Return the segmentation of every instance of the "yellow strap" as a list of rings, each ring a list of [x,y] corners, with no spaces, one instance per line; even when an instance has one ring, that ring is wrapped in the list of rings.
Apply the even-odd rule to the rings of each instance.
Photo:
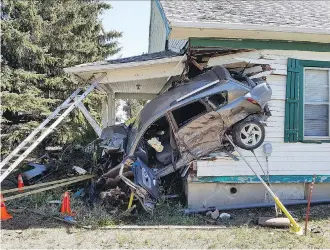
[[[12,200],[14,199],[23,197],[34,194],[49,190],[60,187],[69,185],[70,184],[82,181],[93,178],[95,176],[91,175],[83,175],[85,176],[81,176],[81,178],[77,178],[74,180],[63,182],[52,186],[39,189],[28,192],[15,195],[7,197],[2,200],[6,201]]]
[[[133,203],[134,194],[132,191],[131,193],[128,205],[128,209],[130,209],[131,208]]]
[[[302,229],[297,223],[291,215],[287,210],[285,207],[278,198],[279,197],[273,197],[276,204],[282,211],[287,217],[289,220],[291,224],[290,226],[290,230],[296,233],[297,233],[303,230]]]
[[[53,181],[49,182],[32,185],[28,186],[24,186],[24,190],[32,189],[41,187],[50,185],[57,184],[65,182],[70,181],[81,179],[86,179],[86,177],[89,178],[95,177],[95,175],[80,175],[82,176],[77,176],[70,178]],[[0,190],[1,194],[3,194],[15,192],[21,190],[18,188],[13,188],[15,189],[4,190]]]

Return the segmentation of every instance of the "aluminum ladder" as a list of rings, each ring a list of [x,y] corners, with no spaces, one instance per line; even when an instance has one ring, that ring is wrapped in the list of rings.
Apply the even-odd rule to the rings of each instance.
[[[54,130],[61,121],[76,107],[77,107],[86,96],[97,87],[98,83],[104,78],[105,74],[102,74],[101,76],[94,80],[90,86],[80,95],[83,89],[79,88],[67,99],[51,114],[23,141],[0,163],[1,176],[0,174],[0,183],[31,153],[34,148],[38,146],[41,141]],[[55,120],[50,126],[46,127],[46,126],[51,120]],[[6,166],[9,168],[4,168]]]

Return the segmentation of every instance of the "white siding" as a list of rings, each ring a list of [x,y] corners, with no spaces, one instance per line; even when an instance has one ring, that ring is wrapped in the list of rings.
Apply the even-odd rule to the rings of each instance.
[[[269,159],[269,175],[330,175],[330,143],[317,144],[303,143],[284,143],[284,126],[285,106],[286,84],[286,70],[281,74],[277,73],[266,78],[273,91],[272,99],[269,104],[272,114],[267,122],[265,142],[271,142],[273,147],[273,152]],[[248,168],[242,159],[235,161],[230,158],[226,158],[215,161],[197,161],[197,176],[230,176],[253,175],[252,171]],[[330,53],[314,52],[290,51],[264,50],[261,51],[239,53],[245,57],[258,60],[262,55],[263,60],[269,60],[282,69],[286,69],[287,58],[290,57],[300,59],[330,61]],[[233,59],[241,56],[233,54],[231,59],[229,56],[213,58],[211,64],[237,63],[240,60]],[[247,159],[258,173],[262,175],[262,171],[255,160],[251,152],[242,150]],[[256,150],[257,157],[258,155],[262,165],[266,170],[266,161],[263,153],[262,146]]]
[[[156,1],[151,1],[151,14],[150,19],[149,40],[149,47],[148,52],[151,53],[155,52],[164,51],[165,50],[166,36],[166,30],[165,25],[157,5]]]

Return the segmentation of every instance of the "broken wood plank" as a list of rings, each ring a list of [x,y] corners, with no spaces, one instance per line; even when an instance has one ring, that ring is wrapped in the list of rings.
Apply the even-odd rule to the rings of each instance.
[[[271,75],[273,72],[274,71],[265,71],[251,76],[248,78],[252,79],[259,78],[265,76]]]
[[[240,61],[252,64],[280,64],[285,65],[287,64],[286,60],[281,60],[277,59],[279,60],[261,59],[263,58],[258,59],[250,58],[235,58],[236,61]]]
[[[226,55],[218,56],[210,58],[208,62],[208,66],[223,65],[238,63],[241,62],[234,57],[243,57],[241,58],[248,57],[255,58],[255,59],[260,57],[260,51],[248,51],[250,52],[245,52],[233,53]]]
[[[199,64],[197,63],[195,59],[192,59],[191,61],[193,65],[199,69],[201,72],[203,69],[203,67]]]

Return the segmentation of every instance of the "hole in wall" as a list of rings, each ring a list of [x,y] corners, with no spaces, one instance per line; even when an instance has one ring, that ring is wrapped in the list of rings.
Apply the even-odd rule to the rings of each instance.
[[[231,187],[230,190],[231,195],[232,194],[236,194],[237,192],[237,188],[235,187]]]

